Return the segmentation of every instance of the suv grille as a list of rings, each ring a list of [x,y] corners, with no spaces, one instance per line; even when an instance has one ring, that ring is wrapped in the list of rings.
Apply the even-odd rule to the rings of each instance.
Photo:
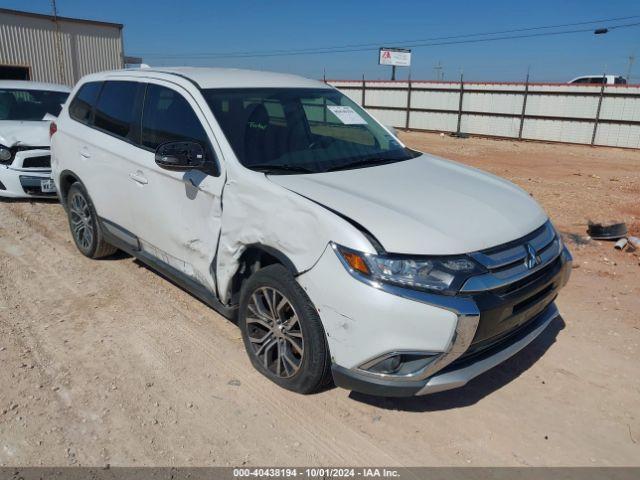
[[[524,329],[554,300],[561,285],[563,262],[561,258],[562,244],[552,225],[548,222],[530,234],[513,242],[470,255],[487,269],[487,273],[470,278],[461,289],[472,296],[481,312],[477,330],[470,346],[460,360],[467,359],[504,342]]]
[[[511,290],[517,290],[527,283],[527,278],[541,271],[558,257],[562,250],[561,242],[550,222],[549,221],[535,231],[520,239],[498,247],[471,254],[473,258],[487,269],[488,273],[472,277],[464,284],[461,290],[464,293],[469,293],[500,289]]]

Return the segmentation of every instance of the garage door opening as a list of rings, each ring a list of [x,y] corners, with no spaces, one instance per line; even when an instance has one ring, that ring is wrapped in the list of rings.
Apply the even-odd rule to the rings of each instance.
[[[29,67],[22,66],[0,65],[0,80],[30,80],[30,71]]]

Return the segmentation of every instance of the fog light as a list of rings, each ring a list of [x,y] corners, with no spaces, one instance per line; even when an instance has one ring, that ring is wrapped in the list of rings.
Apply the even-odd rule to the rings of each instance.
[[[369,367],[369,371],[377,373],[391,374],[397,371],[401,365],[401,355],[398,354],[387,358],[381,361],[370,368]]]
[[[403,352],[387,354],[365,363],[358,368],[377,375],[411,376],[423,370],[433,361],[441,355],[439,353]]]

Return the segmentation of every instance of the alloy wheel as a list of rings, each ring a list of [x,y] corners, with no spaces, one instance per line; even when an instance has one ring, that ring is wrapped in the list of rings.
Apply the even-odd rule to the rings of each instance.
[[[91,247],[95,234],[92,219],[92,214],[88,203],[84,196],[76,192],[71,198],[70,207],[70,216],[72,233],[76,242],[83,250],[88,251]]]
[[[246,319],[247,332],[252,351],[264,368],[280,378],[290,378],[298,372],[302,364],[304,353],[304,340],[299,318],[289,299],[276,289],[269,287],[260,287],[253,292],[249,301]]]

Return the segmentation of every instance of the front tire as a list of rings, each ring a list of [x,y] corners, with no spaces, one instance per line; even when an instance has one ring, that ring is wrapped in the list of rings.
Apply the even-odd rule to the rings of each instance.
[[[84,255],[92,259],[96,259],[108,256],[114,254],[117,250],[117,248],[109,244],[104,240],[102,232],[95,209],[88,194],[82,185],[78,182],[72,184],[67,194],[67,208],[68,218],[72,236],[79,251]]]
[[[281,265],[271,265],[257,271],[244,283],[241,293],[239,316],[239,324],[246,350],[254,367],[265,376],[283,388],[304,394],[313,393],[323,388],[330,380],[330,358],[324,330],[316,309],[307,295],[288,270]]]

